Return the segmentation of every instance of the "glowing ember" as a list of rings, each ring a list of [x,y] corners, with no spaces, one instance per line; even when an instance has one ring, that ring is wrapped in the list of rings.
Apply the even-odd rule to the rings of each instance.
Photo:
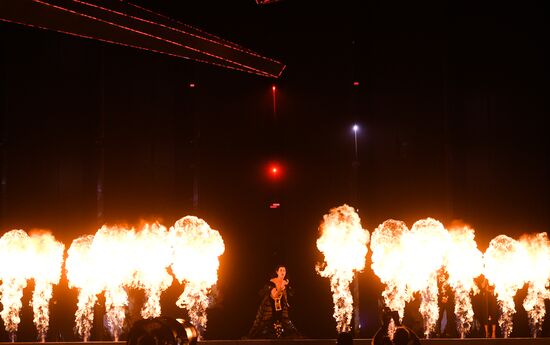
[[[400,321],[403,319],[405,306],[412,298],[412,291],[407,285],[407,276],[411,274],[411,260],[405,257],[402,239],[405,233],[410,232],[404,222],[396,220],[390,219],[379,225],[372,234],[371,242],[372,258],[372,268],[374,272],[386,286],[382,294],[386,305],[391,309],[399,313]]]
[[[422,314],[424,321],[424,332],[427,339],[432,331],[433,332],[439,316],[438,299],[437,275],[443,264],[444,257],[448,247],[449,239],[449,235],[447,231],[439,221],[431,218],[427,218],[414,223],[409,233],[405,233],[404,238],[406,245],[406,251],[408,260],[414,262],[414,269],[408,276],[408,284],[413,291],[419,291],[421,295],[420,313]]]
[[[529,267],[529,257],[526,249],[517,241],[505,235],[499,235],[490,242],[489,247],[484,255],[484,274],[490,284],[495,286],[495,291],[498,303],[500,307],[501,313],[499,320],[499,325],[505,338],[509,336],[513,327],[512,316],[515,312],[515,306],[513,298],[518,290],[525,284],[527,267]]]
[[[529,316],[531,327],[533,337],[537,337],[538,333],[542,330],[542,325],[546,312],[544,300],[550,298],[550,292],[549,288],[550,282],[550,242],[546,233],[539,233],[534,236],[521,238],[520,243],[527,249],[529,262],[528,265],[529,269],[525,270],[527,275],[526,280],[529,284],[526,298],[523,303],[523,305]]]
[[[147,253],[147,255],[135,255],[135,272],[133,285],[144,289],[147,297],[147,301],[141,311],[142,318],[148,318],[159,317],[161,313],[160,299],[161,293],[171,285],[173,280],[172,276],[168,273],[167,268],[171,265],[173,252],[169,242],[167,229],[163,226],[156,223],[151,225],[147,224],[137,233],[134,251],[137,253]]]
[[[171,267],[174,274],[180,283],[185,282],[185,287],[183,292],[176,303],[181,308],[187,309],[191,322],[199,331],[199,339],[203,336],[206,329],[207,318],[206,309],[208,308],[211,289],[217,282],[217,273],[219,266],[219,257],[225,250],[223,239],[217,230],[213,230],[204,220],[193,216],[186,216],[176,222],[174,226],[170,228],[170,241],[174,248],[174,259]]]
[[[32,278],[34,278],[35,286],[32,299],[32,304],[34,315],[34,321],[38,334],[39,339],[44,343],[49,325],[49,302],[52,296],[53,285],[58,284],[61,276],[61,271],[65,246],[59,242],[49,233],[38,233],[36,234],[31,234],[30,240],[31,242],[29,256],[32,263]]]
[[[99,277],[101,273],[94,260],[92,251],[93,235],[88,235],[77,239],[73,241],[68,251],[68,256],[65,264],[67,277],[69,283],[69,287],[78,289],[79,291],[77,306],[77,310],[75,314],[76,331],[84,340],[88,342],[93,324],[94,313],[94,306],[97,300],[97,296],[103,289],[102,282]]]
[[[323,222],[320,227],[321,236],[317,241],[317,248],[324,254],[325,260],[323,265],[317,265],[316,270],[321,276],[330,278],[331,290],[333,295],[334,311],[333,315],[336,321],[338,332],[346,332],[350,330],[353,308],[353,298],[349,286],[354,277],[354,273],[363,270],[365,266],[365,258],[368,250],[369,232],[362,228],[358,214],[347,204],[330,210],[329,214],[324,215]]]
[[[11,340],[14,341],[20,320],[19,313],[21,309],[22,305],[21,299],[23,295],[23,291],[31,274],[31,267],[33,263],[29,259],[29,251],[31,244],[31,240],[25,231],[21,230],[13,230],[4,234],[0,239],[0,261],[3,263],[0,267],[0,278],[2,282],[0,289],[1,300],[3,308],[0,314],[4,322],[6,331],[9,332]]]
[[[479,290],[475,284],[474,279],[482,274],[483,270],[483,256],[481,252],[477,247],[474,237],[474,230],[465,226],[449,230],[450,238],[450,245],[446,254],[445,263],[445,267],[448,274],[447,282],[453,290],[455,295],[455,314],[457,318],[457,329],[462,338],[470,331],[474,316],[470,293],[478,294]]]

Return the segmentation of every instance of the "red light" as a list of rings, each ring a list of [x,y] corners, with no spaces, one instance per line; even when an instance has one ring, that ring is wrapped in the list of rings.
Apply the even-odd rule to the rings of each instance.
[[[269,179],[273,181],[279,180],[282,176],[283,172],[283,169],[279,163],[272,162],[267,165],[266,170]]]
[[[194,88],[195,87],[195,83],[190,83],[189,86],[190,88]]]
[[[272,87],[272,91],[276,92],[274,91],[276,91],[276,87],[274,84]]]
[[[353,84],[355,86],[359,86],[359,82],[358,81],[354,81]]]
[[[269,207],[271,209],[276,209],[280,207],[280,203],[271,203]]]

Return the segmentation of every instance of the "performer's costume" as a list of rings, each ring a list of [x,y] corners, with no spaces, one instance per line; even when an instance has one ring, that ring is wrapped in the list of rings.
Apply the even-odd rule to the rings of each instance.
[[[247,338],[258,338],[262,339],[281,338],[294,338],[299,337],[299,333],[289,318],[289,306],[287,296],[290,293],[288,285],[279,298],[273,298],[271,295],[271,290],[276,287],[274,283],[270,281],[261,291],[262,300],[257,313],[256,318]]]

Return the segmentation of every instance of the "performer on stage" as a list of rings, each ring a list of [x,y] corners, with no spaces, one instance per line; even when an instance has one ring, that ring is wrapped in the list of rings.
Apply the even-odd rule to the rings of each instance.
[[[498,307],[496,297],[494,294],[494,286],[491,286],[486,278],[482,276],[481,287],[480,286],[481,294],[481,313],[480,317],[484,328],[486,338],[496,338],[496,328],[498,320]]]
[[[289,318],[289,308],[288,297],[291,293],[288,279],[286,279],[286,267],[280,264],[275,271],[276,277],[272,278],[264,287],[261,292],[262,300],[257,313],[256,318],[250,331],[247,338],[294,338],[299,337],[299,333]]]

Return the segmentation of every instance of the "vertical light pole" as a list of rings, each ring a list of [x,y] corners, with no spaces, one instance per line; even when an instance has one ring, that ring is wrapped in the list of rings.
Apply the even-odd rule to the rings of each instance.
[[[273,108],[273,117],[274,121],[277,121],[277,108],[276,95],[277,89],[275,85],[272,86],[272,90]]]
[[[354,132],[354,141],[355,157],[354,155],[355,161],[358,161],[358,155],[357,138],[357,132],[359,128],[357,124],[355,124],[352,128]]]
[[[354,135],[354,159],[352,163],[352,199],[353,205],[356,205],[358,201],[358,196],[357,192],[358,186],[358,173],[359,167],[358,150],[357,133],[360,127],[355,123],[352,128]],[[353,303],[354,335],[355,339],[360,337],[360,329],[361,325],[360,320],[360,313],[359,282],[359,275],[356,271],[354,278],[353,287]]]

